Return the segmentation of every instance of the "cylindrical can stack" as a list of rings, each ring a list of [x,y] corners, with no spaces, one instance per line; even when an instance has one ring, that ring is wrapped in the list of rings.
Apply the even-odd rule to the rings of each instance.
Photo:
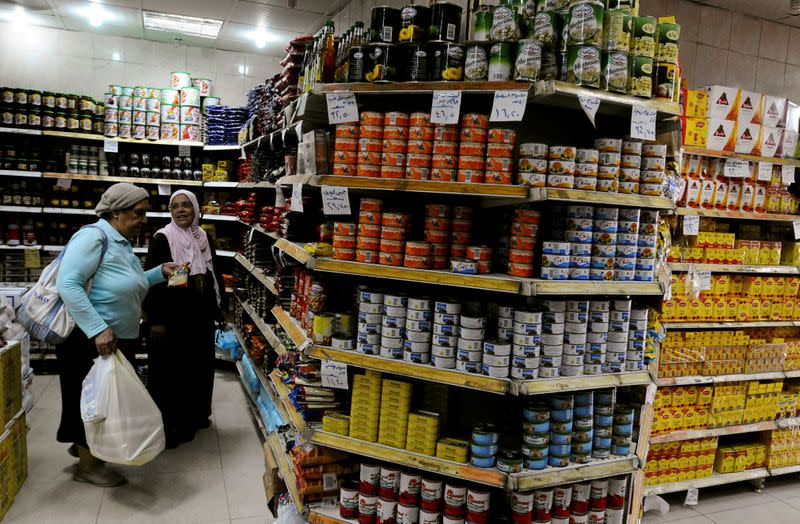
[[[179,140],[180,136],[180,100],[181,102],[180,88],[165,88],[161,90],[160,119],[160,140]]]
[[[376,178],[380,177],[381,163],[381,155],[384,150],[383,129],[383,114],[377,112],[365,111],[360,113],[360,122],[359,137],[357,143],[357,168],[356,175],[366,177]]]
[[[448,267],[448,263],[450,234],[450,215],[451,211],[450,206],[442,204],[426,204],[426,213],[424,225],[424,238],[431,246],[431,262],[430,267],[433,269],[444,269]]]
[[[473,212],[472,208],[461,206],[453,206],[452,211],[451,220],[449,221],[450,233],[450,252],[451,270],[454,272],[469,273],[474,274],[478,272],[478,261],[472,260],[467,260],[467,246],[472,240],[472,222]]]
[[[403,356],[404,342],[406,333],[404,325],[406,321],[406,309],[407,299],[405,296],[393,294],[384,294],[381,309],[382,316],[380,330],[381,334],[380,341],[380,355],[387,358],[400,360]]]
[[[547,184],[547,164],[548,145],[541,143],[522,143],[519,148],[519,155],[517,161],[517,178],[516,183],[520,185],[525,185],[533,187],[545,187]]]
[[[571,435],[572,445],[570,459],[572,463],[583,464],[590,462],[591,458],[591,452],[593,448],[593,428],[594,396],[592,391],[574,394],[573,422]]]
[[[378,439],[379,444],[405,450],[412,391],[412,383],[386,379],[382,380],[380,419]],[[401,487],[402,485],[402,473],[401,475]]]
[[[641,165],[642,142],[631,140],[622,140],[619,176],[618,192],[625,194],[639,194],[641,177],[640,169]]]
[[[503,184],[508,185],[512,183],[514,167],[514,150],[516,142],[516,131],[512,129],[502,128],[493,128],[488,130],[488,142],[486,151],[487,159],[487,164],[485,176],[485,183],[492,184]]]
[[[180,92],[181,99],[180,112],[180,141],[200,141],[200,136],[201,114],[200,108],[201,104],[201,96],[199,88],[190,85],[181,87]]]
[[[333,234],[333,253],[332,255],[334,259],[352,261],[356,259],[356,246],[357,240],[356,233],[357,229],[355,223],[335,222]]]
[[[534,272],[533,260],[534,256],[534,251],[538,242],[539,233],[540,213],[534,210],[518,208],[513,212],[511,227],[508,260],[508,274],[512,276],[528,278],[532,277]]]
[[[383,212],[381,219],[381,234],[379,248],[379,261],[380,265],[399,266],[403,265],[405,248],[406,248],[405,238],[409,220],[408,215],[402,213],[390,212]]]
[[[538,376],[542,378],[553,378],[561,376],[566,322],[566,305],[564,301],[546,301],[543,305],[545,310],[542,314],[541,335],[542,342],[539,371]],[[576,331],[580,330],[580,323],[572,322],[571,326]]]
[[[488,116],[474,113],[463,114],[460,120],[461,125],[459,149],[457,178],[458,182],[475,183],[484,183],[488,160],[486,156],[489,120]]]
[[[576,150],[576,163],[574,179],[574,189],[593,191],[598,188],[598,167],[599,153],[596,149],[586,148]]]
[[[433,144],[433,153],[431,156],[431,163],[430,180],[453,182],[457,181],[457,174],[458,158],[456,154],[459,146],[458,142],[459,138],[459,126],[449,125],[435,124],[433,128],[421,128],[418,132],[420,136],[425,136],[426,133],[432,132]],[[414,137],[415,133],[410,134]]]
[[[483,353],[481,367],[481,374],[495,378],[507,378],[509,374],[509,368],[511,357],[511,342],[494,339],[483,343]]]
[[[648,312],[647,308],[632,308],[630,314],[627,352],[626,350],[625,371],[639,371],[644,369],[644,365],[643,358],[647,343],[647,334]]]
[[[595,142],[598,147],[598,176],[596,190],[602,192],[618,192],[618,187],[621,158],[621,145],[622,141],[618,139],[600,139]]]
[[[573,146],[556,145],[548,147],[547,156],[548,163],[547,172],[547,186],[557,188],[572,189],[574,186],[574,177],[576,170],[576,150]]]
[[[381,326],[383,315],[382,309],[384,297],[382,293],[365,290],[359,290],[358,294],[359,298],[358,311],[358,325],[356,339],[356,348],[359,353],[373,355],[377,355],[381,354]]]
[[[613,414],[613,426],[611,452],[612,455],[623,456],[629,455],[631,451],[632,436],[635,413],[634,407],[629,405],[616,405]]]
[[[572,447],[571,440],[571,432],[573,425],[573,416],[574,400],[572,395],[555,395],[550,397],[549,401],[550,413],[550,429],[548,453],[548,465],[555,467],[563,467],[570,464]]]
[[[485,468],[494,468],[499,444],[499,434],[494,425],[488,424],[480,424],[473,427],[471,438],[470,451],[470,461],[473,466]]]
[[[449,349],[455,357],[447,363],[452,363],[452,367],[456,367],[456,361],[465,362],[466,370],[474,373],[473,368],[480,371],[480,366],[483,360],[481,351],[485,335],[486,317],[464,314],[459,309],[459,327],[455,328],[455,334],[458,338],[456,346]]]
[[[431,162],[434,146],[433,137],[434,133],[432,124],[430,122],[430,113],[416,112],[410,115],[409,122],[405,177],[406,179],[419,180],[429,180],[431,177]]]
[[[430,456],[435,456],[436,452],[436,444],[439,437],[439,415],[435,413],[426,411],[416,411],[409,414],[408,421],[408,429],[406,443],[406,450],[411,452],[424,454]]]
[[[450,366],[449,369],[456,368],[462,371],[471,371],[468,369],[463,369],[459,366],[462,362],[459,348],[459,324],[462,305],[457,302],[451,302],[444,300],[434,302],[433,325],[433,332],[431,348],[431,352],[439,363],[438,367]]]
[[[386,178],[401,179],[405,177],[405,164],[408,147],[409,123],[409,117],[407,113],[397,112],[388,112],[384,114],[383,125],[383,136],[380,174],[381,178]]]
[[[428,363],[431,359],[431,334],[433,314],[431,310],[432,300],[428,298],[409,298],[408,302],[407,315],[405,321],[405,335],[406,339],[403,346],[403,358],[405,361],[418,363]]]
[[[356,249],[355,258],[357,262],[371,263],[375,264],[379,263],[379,257],[380,241],[382,230],[382,200],[367,198],[362,198],[359,207],[359,217],[357,229]]]
[[[666,160],[666,156],[667,148],[665,144],[644,144],[642,147],[641,170],[641,181],[639,190],[639,194],[651,196],[661,196],[663,184],[665,178]]]
[[[517,524],[547,523],[554,524],[621,524],[624,520],[624,510],[626,499],[628,477],[623,476],[540,489],[529,492],[511,492],[511,521]]]
[[[365,374],[353,375],[353,386],[351,402],[349,437],[369,442],[376,442],[378,438],[378,428],[380,416],[381,382],[381,373],[365,370]]]
[[[597,459],[607,458],[610,454],[614,405],[614,394],[613,390],[594,391],[594,399],[595,403],[592,416],[593,427],[592,458]]]
[[[360,127],[355,124],[338,124],[335,129],[334,155],[333,174],[341,176],[355,176],[357,172],[359,135]]]
[[[620,372],[624,370],[626,353],[628,346],[628,336],[631,304],[631,300],[614,300],[608,313],[607,322],[599,322],[600,326],[607,325],[607,352],[605,360],[610,372]],[[604,313],[598,312],[592,314],[592,320],[599,318],[602,320],[606,320]]]

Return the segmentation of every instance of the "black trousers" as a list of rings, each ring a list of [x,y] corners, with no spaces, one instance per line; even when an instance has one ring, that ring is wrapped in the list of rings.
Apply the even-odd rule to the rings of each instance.
[[[66,341],[56,347],[56,351],[59,373],[62,407],[60,424],[57,433],[57,441],[65,443],[74,443],[88,448],[80,410],[80,399],[82,388],[82,382],[93,365],[93,360],[99,356],[93,339],[89,340],[82,331],[76,327]],[[139,339],[117,339],[117,347],[129,361],[133,363]]]

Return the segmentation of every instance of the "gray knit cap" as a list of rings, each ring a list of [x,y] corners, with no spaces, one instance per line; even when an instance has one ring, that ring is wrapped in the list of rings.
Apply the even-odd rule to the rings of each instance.
[[[148,192],[144,189],[129,183],[116,183],[111,186],[102,194],[101,198],[96,207],[95,211],[98,216],[108,212],[131,208],[141,201],[149,198]]]

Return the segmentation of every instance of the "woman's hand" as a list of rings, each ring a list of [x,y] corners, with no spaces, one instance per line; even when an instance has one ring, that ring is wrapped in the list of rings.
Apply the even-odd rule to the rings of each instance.
[[[164,277],[168,279],[175,273],[180,266],[173,262],[168,262],[161,265],[161,270]]]
[[[117,340],[115,335],[110,327],[108,327],[94,338],[96,347],[99,354],[100,355],[105,358],[113,354],[116,349],[117,344]]]

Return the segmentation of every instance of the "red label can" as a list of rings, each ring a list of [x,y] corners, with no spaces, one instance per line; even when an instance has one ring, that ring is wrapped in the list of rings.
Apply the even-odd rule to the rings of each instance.
[[[608,486],[607,507],[616,509],[623,508],[626,496],[627,484],[627,477],[623,476],[609,479]]]
[[[570,505],[572,501],[572,486],[560,486],[553,489],[553,507],[552,512],[554,517],[558,517],[562,518],[569,517],[570,513]]]
[[[521,493],[517,492],[512,492],[510,499],[510,504],[512,513],[511,516],[513,522],[520,524],[530,524],[532,520],[533,500],[534,496],[532,492]]]
[[[396,524],[396,513],[397,501],[380,497],[377,504],[376,515],[376,524]]]
[[[441,505],[443,484],[441,480],[426,479],[422,477],[420,491],[421,503],[421,508],[430,512],[438,512]]]
[[[453,517],[463,517],[465,513],[466,493],[466,487],[462,486],[447,484],[444,489],[444,511],[445,515]]]
[[[438,511],[432,511],[421,509],[419,513],[419,524],[439,524],[441,515]]]
[[[605,510],[591,510],[588,514],[587,524],[604,524],[605,520]]]
[[[416,505],[419,501],[421,480],[421,476],[417,474],[406,472],[400,472],[399,497],[400,504],[411,504]]]
[[[572,504],[571,511],[573,515],[577,514],[579,515],[588,513],[589,507],[589,498],[591,487],[590,483],[580,483],[572,485]]]
[[[397,506],[397,515],[396,520],[397,524],[418,524],[419,516],[419,507],[401,502]]]
[[[380,466],[373,464],[367,464],[361,463],[360,468],[359,489],[360,493],[367,495],[377,495],[380,482]]]
[[[381,467],[380,473],[379,490],[379,496],[384,499],[391,500],[397,500],[399,485],[400,473],[398,469],[396,469]]]
[[[545,521],[545,522],[550,521],[552,516],[553,496],[553,488],[537,490],[533,491],[533,520],[538,522]]]
[[[340,505],[339,512],[341,517],[347,519],[352,519],[357,517],[359,509],[359,484],[354,481],[349,481],[342,483],[340,490]]]
[[[367,495],[363,494],[359,494],[358,515],[358,520],[359,524],[374,524],[376,520],[378,497],[374,495]]]

